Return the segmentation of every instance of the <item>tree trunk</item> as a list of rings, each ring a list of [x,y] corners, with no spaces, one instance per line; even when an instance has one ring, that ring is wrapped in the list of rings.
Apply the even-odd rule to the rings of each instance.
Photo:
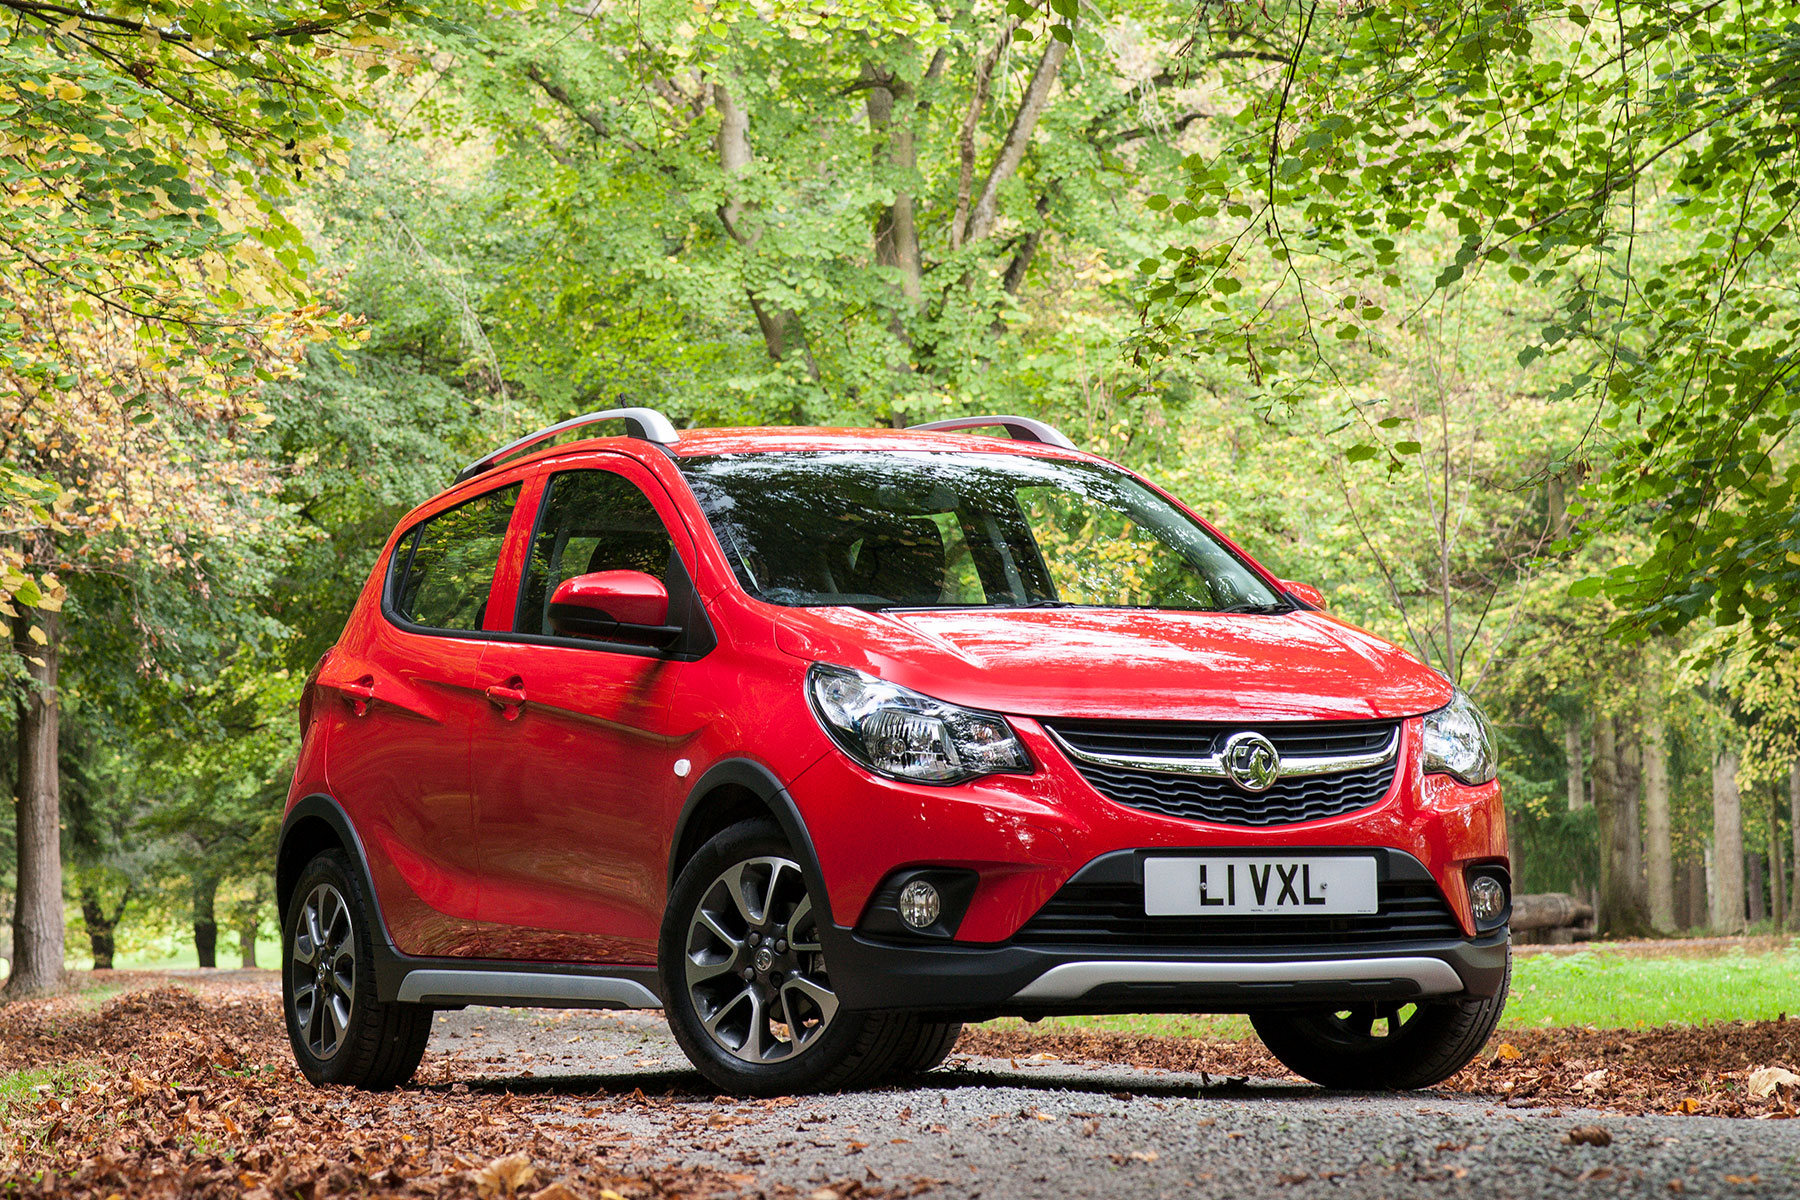
[[[1672,928],[1679,930],[1691,927],[1692,890],[1694,886],[1694,868],[1691,858],[1683,858],[1675,865],[1673,890],[1674,910],[1674,924]]]
[[[1790,893],[1793,902],[1790,909],[1790,922],[1796,929],[1800,929],[1800,759],[1790,767],[1789,793],[1790,805],[1790,826],[1793,842],[1792,864],[1793,870],[1793,886]]]
[[[1624,842],[1624,865],[1634,909],[1642,914],[1644,923],[1648,928],[1648,897],[1646,880],[1642,812],[1643,774],[1640,741],[1629,735],[1629,731],[1615,728],[1615,746],[1619,761],[1618,780],[1618,793],[1622,810],[1619,819],[1621,824],[1620,835]]]
[[[752,207],[731,196],[732,178],[748,171],[754,162],[749,137],[749,116],[722,83],[714,82],[711,87],[714,104],[721,121],[715,144],[722,172],[726,177],[727,198],[717,211],[727,234],[749,254],[761,238],[761,230],[752,228]],[[816,382],[822,377],[810,349],[805,345],[798,314],[791,310],[771,307],[759,295],[753,284],[747,288],[746,294],[770,359],[777,362],[784,361],[793,348],[790,341],[799,341],[811,379]]]
[[[1592,920],[1595,914],[1593,909],[1575,896],[1565,893],[1515,894],[1509,925],[1515,933],[1579,925]]]
[[[1563,734],[1567,775],[1567,803],[1569,812],[1579,811],[1587,806],[1588,800],[1584,786],[1583,765],[1583,749],[1581,737],[1581,722],[1579,716],[1571,715],[1564,718]]]
[[[1621,777],[1616,718],[1606,714],[1595,718],[1594,799],[1600,840],[1597,930],[1604,936],[1637,936],[1647,931],[1648,922],[1642,899],[1641,881],[1637,875],[1639,844],[1637,833],[1638,818],[1636,796]]]
[[[1747,920],[1751,924],[1758,924],[1767,918],[1765,895],[1765,861],[1762,854],[1752,851],[1745,854],[1745,873]]]
[[[1716,882],[1711,894],[1711,923],[1716,930],[1727,933],[1741,931],[1745,923],[1744,854],[1741,799],[1737,779],[1739,755],[1735,748],[1722,747],[1715,753],[1712,766],[1713,832],[1713,869]]]
[[[1646,874],[1649,919],[1655,929],[1666,932],[1676,928],[1673,889],[1672,832],[1666,730],[1659,680],[1652,674],[1646,681],[1646,702],[1641,713],[1645,812]]]
[[[258,922],[253,914],[247,914],[240,919],[238,931],[241,966],[246,969],[253,969],[257,967],[256,952],[256,945]]]
[[[1785,927],[1787,906],[1782,843],[1780,836],[1778,804],[1772,792],[1767,812],[1767,823],[1769,875],[1769,888],[1773,926],[1777,932]]]
[[[215,911],[215,903],[219,880],[208,876],[197,876],[193,882],[192,903],[192,920],[199,967],[204,968],[216,968],[218,929]]]
[[[112,970],[115,950],[115,936],[116,918],[108,913],[98,891],[90,884],[84,883],[80,890],[80,905],[90,944],[95,970]]]
[[[59,751],[59,656],[61,625],[59,614],[26,609],[12,622],[14,649],[24,662],[26,681],[17,705],[17,789],[15,821],[17,859],[12,968],[3,996],[9,1000],[56,991],[63,979],[64,931],[63,889],[60,832]],[[48,637],[45,645],[36,645],[28,635],[33,623]]]
[[[895,188],[893,204],[882,207],[873,230],[876,262],[899,270],[901,291],[914,306],[922,301],[922,266],[911,186],[916,174],[916,152],[912,110],[904,104],[896,122],[896,104],[911,98],[911,85],[872,64],[864,64],[864,78],[869,84],[865,102],[871,130],[885,138],[873,151],[879,173],[890,174]]]

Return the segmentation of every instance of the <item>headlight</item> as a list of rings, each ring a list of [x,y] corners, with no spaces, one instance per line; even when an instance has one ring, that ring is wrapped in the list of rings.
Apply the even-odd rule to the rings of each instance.
[[[1423,772],[1428,773],[1447,773],[1465,784],[1478,785],[1492,780],[1496,773],[1490,732],[1485,718],[1473,701],[1457,688],[1449,705],[1425,716],[1423,727]]]
[[[953,783],[997,772],[1027,772],[1032,768],[1025,750],[1004,720],[997,715],[955,706],[850,669],[818,663],[809,668],[807,686],[813,709],[827,733],[851,758],[876,773],[897,779],[933,783]]]

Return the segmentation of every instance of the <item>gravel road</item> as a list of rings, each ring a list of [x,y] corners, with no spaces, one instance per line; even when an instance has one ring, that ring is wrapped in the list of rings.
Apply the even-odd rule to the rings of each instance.
[[[1220,1197],[1343,1198],[1800,1195],[1800,1122],[1628,1116],[1550,1109],[1514,1109],[1444,1091],[1397,1097],[1326,1092],[1297,1083],[1152,1071],[1082,1062],[953,1057],[950,1064],[910,1087],[861,1094],[738,1102],[716,1097],[683,1058],[659,1017],[645,1014],[557,1013],[474,1009],[440,1015],[429,1053],[472,1089],[552,1094],[567,1101],[541,1123],[544,1137],[589,1144],[614,1167],[683,1165],[719,1170],[746,1192],[788,1187],[805,1197],[827,1188],[843,1198],[861,1191],[1006,1200],[1043,1197]],[[1606,1145],[1572,1144],[1567,1134],[1591,1126]]]

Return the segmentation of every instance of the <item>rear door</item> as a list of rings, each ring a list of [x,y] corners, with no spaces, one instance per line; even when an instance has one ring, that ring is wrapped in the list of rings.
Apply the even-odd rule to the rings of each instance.
[[[549,596],[567,578],[602,570],[636,569],[662,579],[671,594],[671,621],[690,592],[694,547],[667,494],[644,467],[621,455],[585,457],[581,469],[546,469],[537,521],[522,568],[513,638],[492,642],[483,658],[476,683],[517,701],[488,707],[475,730],[474,774],[481,849],[483,950],[493,958],[653,964],[664,899],[668,833],[677,789],[686,787],[674,768],[681,751],[669,731],[669,697],[686,662],[656,654],[646,646],[556,637],[546,622]]]
[[[347,810],[361,838],[389,935],[404,953],[423,955],[458,955],[473,952],[477,915],[478,854],[469,761],[472,732],[491,706],[475,684],[496,570],[522,487],[516,481],[427,516],[400,536],[390,557],[378,611],[363,610],[320,673],[320,701],[331,715],[326,774],[331,792]]]

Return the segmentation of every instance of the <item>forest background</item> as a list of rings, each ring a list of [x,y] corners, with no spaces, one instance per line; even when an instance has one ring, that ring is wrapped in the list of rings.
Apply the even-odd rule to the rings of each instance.
[[[0,709],[0,894],[13,918],[11,995],[51,986],[65,963],[105,963],[184,931],[209,966],[225,929],[245,962],[273,926],[270,863],[295,742],[296,698],[398,517],[482,451],[569,414],[626,404],[659,407],[681,424],[891,424],[991,411],[1033,414],[1172,489],[1281,574],[1320,586],[1332,611],[1405,645],[1472,693],[1496,724],[1519,888],[1590,894],[1610,934],[1800,925],[1800,528],[1794,394],[1800,5],[1770,2],[1408,0],[1400,4],[1202,4],[1131,0],[667,0],[410,4],[330,0],[0,1],[0,606],[10,628]]]

